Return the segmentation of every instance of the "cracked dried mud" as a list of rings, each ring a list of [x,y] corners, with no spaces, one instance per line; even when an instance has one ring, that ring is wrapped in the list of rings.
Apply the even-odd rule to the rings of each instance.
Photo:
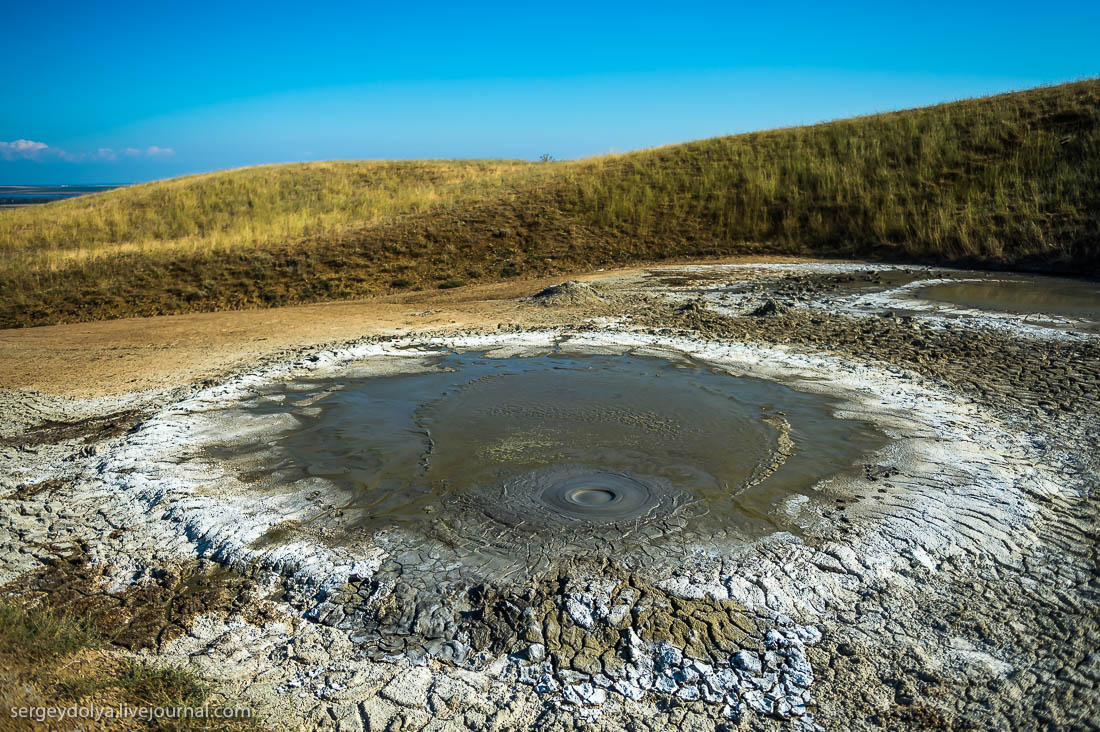
[[[88,616],[118,648],[157,664],[187,668],[217,685],[223,697],[255,707],[273,729],[656,729],[1086,728],[1100,724],[1100,618],[1096,455],[1100,453],[1100,326],[1089,283],[1064,283],[1036,294],[1045,280],[923,267],[811,262],[741,262],[600,273],[558,285],[425,300],[345,307],[320,338],[291,338],[318,309],[285,309],[272,347],[239,345],[250,314],[214,314],[185,321],[214,333],[238,323],[204,362],[193,354],[148,373],[75,392],[49,371],[5,380],[0,431],[0,578],[7,595]],[[0,359],[25,359],[47,336],[9,332],[0,343]],[[115,338],[117,323],[79,327]],[[149,342],[133,355],[177,347]]]

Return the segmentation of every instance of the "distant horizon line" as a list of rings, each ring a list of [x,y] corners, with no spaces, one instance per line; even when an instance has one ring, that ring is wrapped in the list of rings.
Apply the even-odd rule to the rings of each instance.
[[[115,187],[129,185],[133,185],[135,182],[127,182],[123,183],[63,183],[41,184],[4,184],[0,183],[0,190],[6,189],[23,188],[81,188],[104,187]]]

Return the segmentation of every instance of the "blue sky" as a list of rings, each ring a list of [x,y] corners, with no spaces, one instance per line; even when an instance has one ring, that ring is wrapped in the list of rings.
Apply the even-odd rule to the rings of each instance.
[[[340,158],[497,157],[534,159],[543,153],[572,158],[772,127],[795,125],[1100,75],[1100,3],[646,3],[338,3],[266,2],[112,3],[11,3],[0,17],[0,184],[130,182],[259,163]]]

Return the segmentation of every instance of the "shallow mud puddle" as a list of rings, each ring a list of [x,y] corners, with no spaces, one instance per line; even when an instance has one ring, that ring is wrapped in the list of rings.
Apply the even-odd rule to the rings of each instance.
[[[262,490],[300,481],[324,480],[349,501],[315,521],[347,536],[365,535],[397,524],[427,535],[509,553],[535,535],[582,534],[602,545],[625,538],[622,525],[647,525],[637,541],[655,541],[688,523],[691,536],[704,541],[711,532],[751,539],[781,530],[799,533],[798,511],[815,498],[813,487],[819,480],[844,471],[885,439],[867,424],[834,417],[829,400],[762,379],[737,377],[686,361],[674,362],[648,357],[565,354],[504,358],[448,353],[436,356],[417,373],[302,381],[276,386],[238,409],[282,420],[293,416],[294,426],[258,442],[217,448],[215,457],[244,463]]]
[[[989,310],[1021,314],[1046,314],[1088,320],[1100,325],[1100,283],[1093,281],[1033,277],[989,280],[971,280],[954,283],[942,283],[918,289],[915,294],[922,299],[947,303],[968,309]]]

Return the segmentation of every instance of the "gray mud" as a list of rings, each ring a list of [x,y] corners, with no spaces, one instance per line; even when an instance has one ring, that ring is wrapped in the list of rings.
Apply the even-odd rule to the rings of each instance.
[[[825,496],[814,486],[854,471],[888,439],[865,421],[837,417],[835,400],[762,379],[738,376],[685,359],[593,354],[557,349],[542,355],[491,357],[474,352],[429,354],[409,365],[410,373],[354,377],[372,363],[351,362],[332,377],[274,383],[232,407],[204,412],[214,430],[257,415],[280,427],[247,433],[247,440],[206,447],[203,454],[247,477],[249,489],[265,496],[293,491],[315,496],[329,507],[292,526],[279,524],[255,543],[263,548],[317,538],[336,547],[383,546],[390,553],[366,582],[352,582],[355,592],[341,595],[336,614],[331,603],[312,611],[317,619],[346,629],[362,652],[374,658],[431,657],[479,670],[501,652],[527,653],[531,642],[546,645],[547,624],[576,625],[569,615],[529,619],[541,628],[534,636],[519,620],[527,610],[553,616],[574,601],[561,591],[565,568],[613,558],[619,568],[671,572],[701,553],[734,552],[772,534],[801,535],[836,505],[835,491]],[[558,667],[591,674],[592,661],[577,649],[598,647],[616,659],[630,650],[618,642],[627,623],[599,641],[550,642],[546,652],[558,658]],[[738,649],[723,633],[695,643],[709,664]],[[485,614],[501,603],[517,608],[514,614]],[[651,586],[648,596],[670,600]],[[534,599],[522,587],[541,587]],[[670,641],[641,634],[646,643]]]
[[[1100,324],[1100,283],[1093,281],[1058,279],[1045,277],[1015,278],[1010,279],[978,280],[939,284],[917,289],[914,294],[919,298],[956,305],[966,309],[989,310],[1023,314],[1048,314],[1088,320],[1095,324]]]
[[[789,500],[823,502],[814,485],[844,471],[885,443],[887,439],[866,422],[836,418],[832,400],[765,380],[735,376],[688,361],[559,352],[525,357],[488,358],[478,353],[429,355],[415,373],[302,380],[273,384],[239,404],[206,414],[215,425],[259,417],[281,426],[248,435],[244,441],[207,446],[204,456],[234,467],[258,494],[328,489],[335,507],[300,527],[335,544],[371,542],[380,531],[397,528],[441,544],[446,555],[478,567],[495,558],[493,573],[516,570],[516,560],[539,548],[522,572],[544,571],[556,561],[599,551],[650,561],[680,562],[686,543],[749,541],[779,531],[801,534],[801,524]],[[277,529],[278,541],[293,540],[294,531]],[[352,373],[368,364],[348,364]],[[422,567],[401,567],[405,575]]]

